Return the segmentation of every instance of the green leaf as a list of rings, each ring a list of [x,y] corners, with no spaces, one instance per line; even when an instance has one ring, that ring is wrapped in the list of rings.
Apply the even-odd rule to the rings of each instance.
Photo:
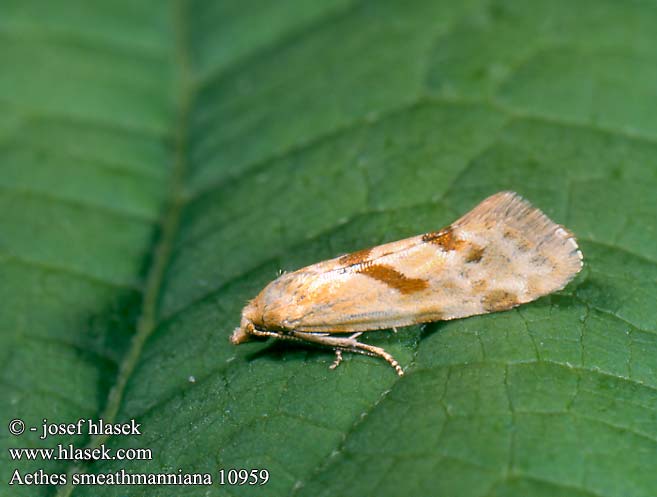
[[[642,497],[657,495],[657,309],[654,304],[657,287],[657,7],[647,2],[581,1],[299,1],[51,2],[3,0],[0,10],[0,376],[0,495],[50,496],[191,495],[352,496],[378,495]],[[364,339],[390,351],[407,370],[401,379],[381,360],[351,355],[333,372],[331,351],[260,342],[233,347],[228,341],[244,304],[278,273],[354,250],[440,228],[488,195],[503,189],[516,190],[576,234],[585,257],[585,270],[563,291],[512,311],[365,335]],[[152,460],[14,461],[8,448],[57,446],[152,449]],[[57,435],[40,440],[36,431],[13,437],[6,428],[15,417],[40,430],[44,418],[57,424],[98,417],[115,423],[141,422],[141,436]],[[213,486],[135,485],[73,485],[73,474],[96,476],[123,470],[129,473],[212,473]],[[235,468],[267,468],[271,477],[265,486],[219,486],[218,472]],[[67,476],[68,485],[8,485],[16,469],[23,475],[40,470]]]

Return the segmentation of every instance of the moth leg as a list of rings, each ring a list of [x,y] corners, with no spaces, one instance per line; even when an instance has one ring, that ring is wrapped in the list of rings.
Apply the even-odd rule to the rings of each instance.
[[[342,349],[336,348],[334,349],[336,356],[336,358],[329,368],[333,370],[337,368],[341,363],[343,359],[342,353]],[[348,339],[354,339],[361,335],[364,332],[357,332],[348,337]],[[329,334],[323,333],[325,334],[321,334],[321,336],[325,336]]]
[[[381,357],[393,367],[399,376],[403,376],[403,370],[393,356],[381,348],[360,342],[355,339],[364,332],[358,332],[353,334],[348,337],[340,337],[330,336],[324,333],[320,333],[293,331],[279,331],[259,330],[254,327],[249,332],[256,336],[267,337],[300,343],[310,343],[322,346],[330,347],[336,351],[336,359],[332,365],[331,369],[335,369],[340,363],[342,359],[342,351],[346,351],[376,357]]]
[[[328,367],[331,369],[335,369],[339,366],[343,359],[342,353],[341,349],[336,348],[335,351],[336,358],[333,363]]]
[[[361,350],[370,354],[383,358],[387,362],[393,367],[399,376],[403,376],[404,372],[399,363],[395,360],[393,356],[384,350],[383,348],[377,347],[367,344],[361,342],[355,341],[354,344],[355,349],[347,349],[354,352]]]
[[[404,373],[402,368],[392,355],[387,352],[382,348],[359,342],[356,339],[362,332],[355,333],[349,337],[343,338],[332,336],[323,336],[308,332],[289,331],[290,335],[296,337],[301,340],[333,348],[337,350],[345,351],[383,358],[387,362],[393,367],[399,376],[403,376]]]

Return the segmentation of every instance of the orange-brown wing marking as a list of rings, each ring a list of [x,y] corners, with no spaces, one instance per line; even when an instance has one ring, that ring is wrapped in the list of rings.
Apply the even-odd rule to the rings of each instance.
[[[455,235],[451,226],[440,231],[427,233],[422,236],[422,241],[426,243],[432,243],[439,246],[446,251],[452,251],[460,249],[466,242],[460,239]]]
[[[387,265],[377,264],[373,264],[364,267],[357,272],[363,274],[387,285],[403,294],[408,294],[420,291],[426,289],[429,285],[429,281],[418,278],[410,278],[399,272]]]
[[[485,253],[485,248],[477,245],[473,243],[469,248],[465,260],[466,263],[476,263],[480,262],[483,257],[484,251]]]
[[[338,259],[339,263],[345,266],[350,266],[363,263],[367,261],[372,251],[371,247],[366,249],[360,250],[352,253],[346,254],[342,256]]]
[[[497,311],[509,309],[516,306],[520,303],[517,296],[513,293],[505,290],[495,289],[486,294],[482,301],[485,311]]]

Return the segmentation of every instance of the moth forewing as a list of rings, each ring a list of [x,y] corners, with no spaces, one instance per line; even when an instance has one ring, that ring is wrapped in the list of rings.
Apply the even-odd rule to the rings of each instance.
[[[334,368],[341,360],[341,350],[383,357],[402,376],[403,370],[385,350],[357,341],[361,332],[440,320],[447,320],[508,309],[563,288],[582,268],[582,256],[573,235],[513,192],[501,192],[488,198],[451,225],[441,230],[359,251],[315,264],[281,276],[265,287],[243,310],[241,323],[230,339],[237,345],[255,336],[269,336],[279,339],[318,344],[333,348],[337,356]],[[352,333],[349,337],[331,336],[341,333]]]

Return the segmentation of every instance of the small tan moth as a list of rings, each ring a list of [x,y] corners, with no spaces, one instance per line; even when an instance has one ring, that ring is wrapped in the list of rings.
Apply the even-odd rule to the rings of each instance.
[[[241,325],[231,335],[232,344],[244,343],[254,336],[309,343],[333,348],[336,354],[332,369],[341,362],[343,351],[382,357],[402,376],[404,372],[397,361],[383,349],[356,340],[364,331],[391,328],[440,320],[448,320],[510,309],[563,288],[583,267],[583,257],[573,235],[513,192],[500,192],[486,199],[451,225],[441,230],[366,249],[315,264],[281,276],[266,286],[242,311]]]

